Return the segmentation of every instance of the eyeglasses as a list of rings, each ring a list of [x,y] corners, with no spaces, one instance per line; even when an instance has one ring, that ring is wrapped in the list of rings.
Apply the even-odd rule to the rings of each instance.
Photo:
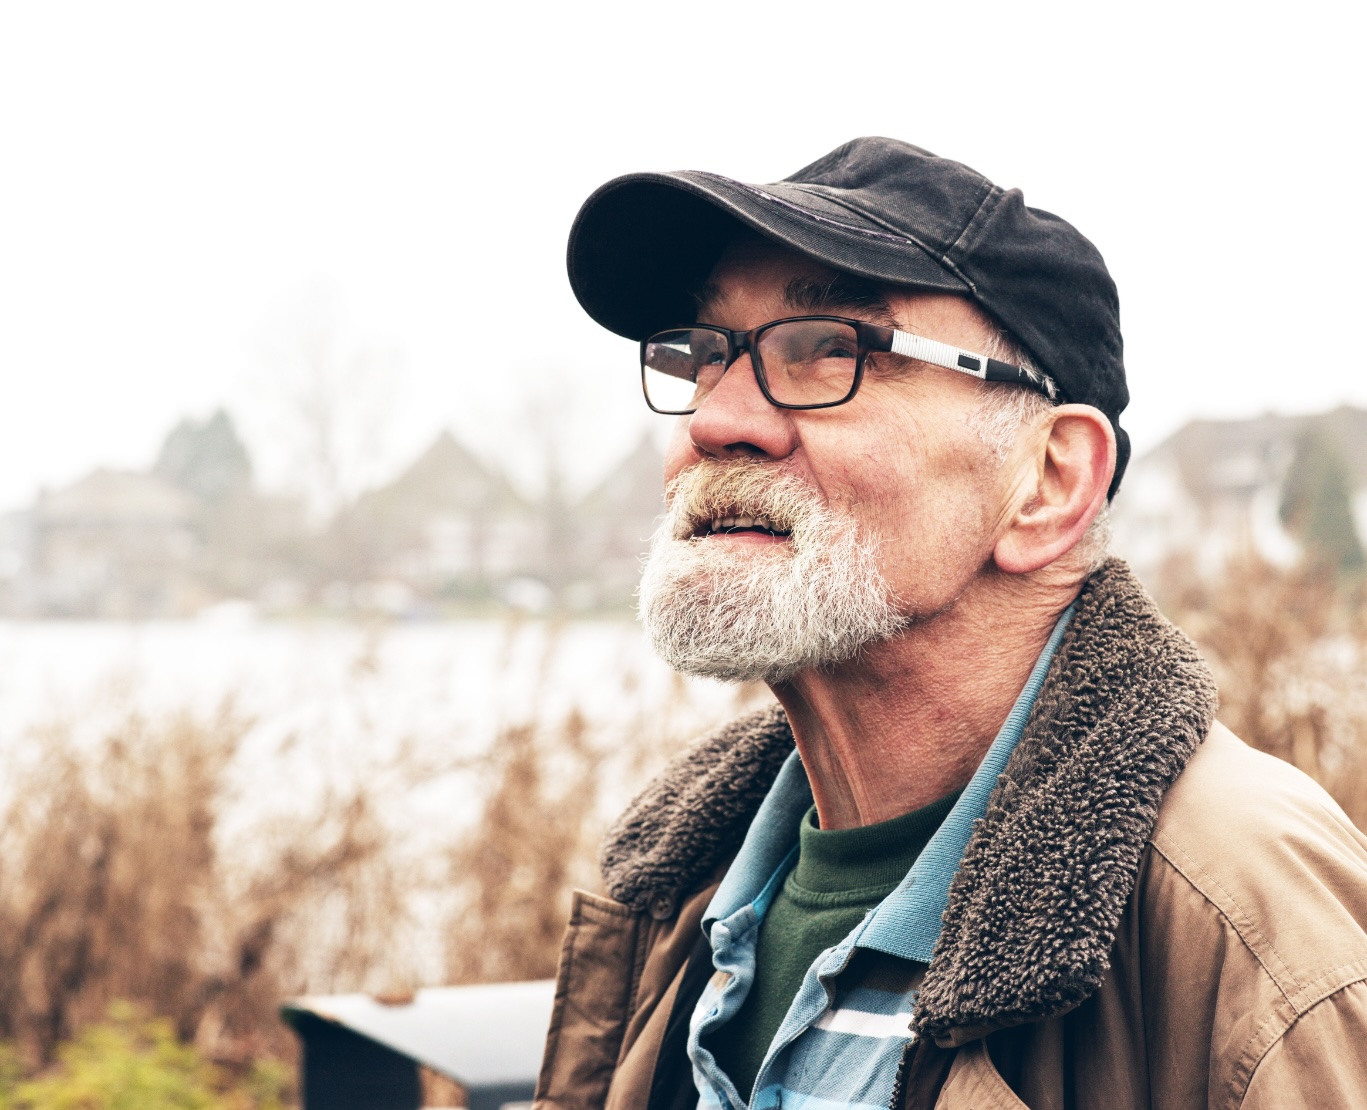
[[[742,353],[749,352],[759,387],[770,404],[786,409],[819,409],[850,402],[859,389],[867,356],[872,352],[889,352],[973,376],[981,380],[1019,383],[1057,400],[1057,385],[1048,376],[904,331],[837,316],[813,315],[775,320],[748,331],[731,331],[717,326],[701,324],[658,332],[641,341],[642,384],[649,407],[660,414],[681,415],[695,412]]]

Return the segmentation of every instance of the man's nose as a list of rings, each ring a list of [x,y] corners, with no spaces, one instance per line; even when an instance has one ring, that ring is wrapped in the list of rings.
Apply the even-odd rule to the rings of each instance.
[[[718,458],[742,456],[784,458],[796,447],[796,434],[790,411],[777,408],[766,399],[758,383],[751,355],[747,352],[736,359],[689,419],[689,435],[697,450],[702,454]]]

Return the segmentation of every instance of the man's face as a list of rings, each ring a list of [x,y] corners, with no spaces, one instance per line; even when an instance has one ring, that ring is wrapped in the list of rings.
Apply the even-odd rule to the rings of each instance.
[[[665,459],[666,484],[736,471],[776,478],[801,491],[832,515],[816,525],[834,534],[847,525],[856,545],[842,552],[842,561],[865,559],[858,590],[880,592],[887,612],[871,616],[866,638],[881,638],[908,621],[922,620],[948,608],[989,561],[1004,497],[1000,467],[971,423],[982,398],[980,383],[969,377],[888,354],[870,354],[860,390],[851,402],[828,410],[782,410],[769,404],[758,387],[748,354],[736,361],[694,414],[678,419]],[[973,350],[981,348],[990,330],[985,319],[968,300],[950,295],[884,294],[885,306],[836,281],[833,271],[770,245],[748,240],[729,251],[714,270],[700,308],[699,321],[741,331],[788,316],[823,312],[867,319]],[[706,585],[691,592],[688,603],[741,607],[772,604],[753,593],[728,597],[728,575],[751,580],[768,566],[780,574],[796,538],[759,531],[727,531],[693,520],[687,538],[672,537],[674,570],[682,574],[693,560],[694,578]],[[648,565],[642,600],[649,626],[653,584]],[[803,575],[842,573],[836,566],[801,571]],[[708,501],[714,519],[737,516]],[[777,677],[770,673],[739,672],[731,677]],[[847,657],[858,649],[847,644],[834,655]],[[848,598],[835,606],[857,604]]]

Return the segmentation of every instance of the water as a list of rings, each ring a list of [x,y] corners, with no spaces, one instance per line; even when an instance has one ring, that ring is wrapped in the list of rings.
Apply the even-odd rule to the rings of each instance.
[[[264,797],[285,778],[296,792],[325,781],[336,783],[403,762],[441,767],[485,753],[503,727],[532,723],[553,726],[574,709],[583,716],[590,731],[606,738],[666,706],[673,733],[686,735],[734,713],[736,690],[718,683],[680,679],[652,655],[638,626],[626,621],[567,622],[484,620],[366,626],[342,622],[269,622],[228,611],[201,620],[142,622],[0,622],[0,753],[21,753],[41,743],[42,729],[55,724],[94,741],[135,712],[154,722],[183,711],[207,719],[226,704],[252,722],[240,761],[247,791]],[[431,805],[457,804],[449,790]]]
[[[536,716],[557,716],[576,706],[592,719],[609,719],[620,712],[624,684],[644,697],[668,695],[675,678],[650,652],[638,627],[627,622],[520,622],[485,620],[367,626],[338,622],[258,622],[245,619],[148,622],[0,622],[0,736],[10,740],[32,724],[111,701],[152,714],[184,708],[206,714],[230,696],[245,713],[301,723],[331,720],[340,704],[363,690],[388,732],[486,734],[499,725]],[[723,706],[732,694],[718,683],[688,682],[693,698]]]

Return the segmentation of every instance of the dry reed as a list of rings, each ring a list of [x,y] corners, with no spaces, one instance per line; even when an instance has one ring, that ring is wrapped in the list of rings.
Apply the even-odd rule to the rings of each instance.
[[[631,674],[620,679],[622,712],[610,723],[590,721],[576,709],[558,716],[535,704],[504,725],[482,753],[423,759],[393,737],[361,737],[356,748],[390,753],[304,774],[310,758],[293,737],[264,752],[254,722],[227,704],[214,714],[93,713],[44,726],[5,751],[0,802],[0,1040],[15,1045],[28,1074],[50,1065],[61,1046],[104,1020],[112,1004],[124,1002],[171,1022],[177,1036],[232,1073],[246,1075],[256,1060],[294,1058],[294,1039],[276,1017],[280,1001],[296,994],[352,991],[400,997],[422,983],[531,978],[552,974],[570,885],[595,883],[595,844],[607,818],[682,738],[710,719],[680,682],[660,706],[644,704]],[[406,804],[418,791],[433,789],[455,800],[446,825],[409,827]]]
[[[218,1062],[232,1064],[289,1050],[272,1015],[284,992],[299,988],[311,923],[332,915],[340,928],[333,972],[340,982],[379,947],[362,943],[392,907],[399,893],[385,880],[387,839],[376,818],[374,802],[364,791],[334,799],[322,821],[311,815],[273,824],[273,841],[253,865],[242,866],[226,854],[221,821],[235,791],[230,773],[250,723],[227,707],[207,720],[182,714],[154,723],[133,712],[96,739],[55,724],[37,732],[37,758],[12,762],[0,829],[0,1036],[15,1043],[32,1066],[51,1060],[58,1045],[126,999],[172,1021],[180,1038],[194,1041]]]
[[[1193,637],[1212,666],[1221,692],[1220,719],[1251,745],[1290,762],[1324,785],[1359,826],[1367,827],[1367,608],[1361,582],[1342,578],[1313,563],[1283,569],[1251,556],[1231,562],[1216,578],[1200,576],[1185,562],[1171,565],[1159,581],[1158,594],[1170,616]]]

